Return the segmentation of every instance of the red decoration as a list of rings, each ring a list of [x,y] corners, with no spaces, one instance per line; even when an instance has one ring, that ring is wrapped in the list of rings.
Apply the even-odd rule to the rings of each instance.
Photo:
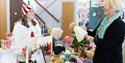
[[[97,18],[100,19],[101,19],[102,16],[101,12],[98,12]]]
[[[22,53],[25,54],[26,54],[26,48],[22,48]]]
[[[35,36],[33,31],[32,33],[31,31],[31,37],[34,37]]]
[[[8,38],[12,37],[12,33],[8,33],[4,36],[7,38]]]
[[[92,45],[89,45],[88,48],[88,50],[91,50],[93,48]]]
[[[51,43],[47,43],[47,49],[48,49],[46,54],[49,55],[51,54]]]
[[[51,50],[51,43],[47,43],[47,46],[48,50]]]
[[[46,53],[46,55],[50,55],[51,54],[51,50],[48,50]]]
[[[88,26],[88,31],[93,31],[91,27],[92,26]]]

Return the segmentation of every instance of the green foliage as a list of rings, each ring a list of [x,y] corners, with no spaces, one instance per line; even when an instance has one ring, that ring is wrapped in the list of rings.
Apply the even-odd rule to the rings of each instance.
[[[78,42],[77,38],[74,36],[74,38],[73,42],[72,47],[75,48],[76,51],[79,45],[80,46],[88,47],[89,42],[87,42],[84,38],[82,41]]]

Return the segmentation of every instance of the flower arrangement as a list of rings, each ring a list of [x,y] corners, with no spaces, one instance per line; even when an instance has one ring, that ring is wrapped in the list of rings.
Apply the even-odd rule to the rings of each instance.
[[[74,38],[72,46],[75,48],[75,51],[79,51],[77,49],[79,45],[82,45],[86,47],[87,45],[88,47],[89,42],[85,41],[85,36],[88,34],[86,30],[85,30],[79,26],[74,26],[73,30],[73,34]]]

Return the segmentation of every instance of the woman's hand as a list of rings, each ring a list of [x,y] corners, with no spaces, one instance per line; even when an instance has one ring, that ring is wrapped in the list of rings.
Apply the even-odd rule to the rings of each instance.
[[[93,42],[94,41],[94,37],[93,37],[89,35],[85,35],[85,40]]]

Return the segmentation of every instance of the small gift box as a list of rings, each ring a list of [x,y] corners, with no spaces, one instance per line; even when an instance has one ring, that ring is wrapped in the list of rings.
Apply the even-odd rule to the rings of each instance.
[[[7,41],[7,39],[4,43],[5,48],[6,47],[10,47],[11,45],[11,41]]]
[[[5,49],[10,48],[11,44],[11,41],[9,40],[1,40],[2,44],[2,48]]]

